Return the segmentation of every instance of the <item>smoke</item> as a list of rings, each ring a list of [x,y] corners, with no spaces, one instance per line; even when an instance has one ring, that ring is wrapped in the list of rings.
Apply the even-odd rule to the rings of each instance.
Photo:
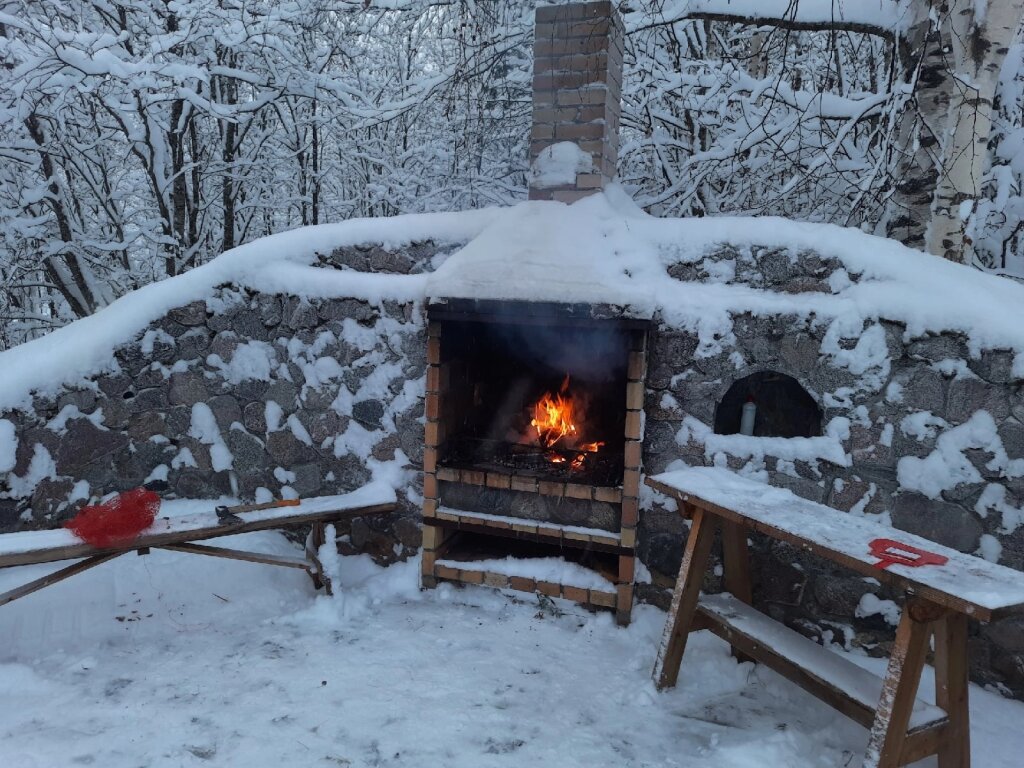
[[[628,361],[629,339],[627,333],[617,328],[603,327],[576,328],[569,326],[537,325],[511,323],[507,324],[487,324],[480,329],[504,348],[507,355],[521,365],[524,371],[545,376],[563,376],[568,373],[571,379],[595,384],[610,382],[622,377]]]
[[[449,418],[451,434],[502,443],[538,444],[537,431],[531,424],[536,404],[545,394],[557,394],[568,376],[567,396],[571,398],[573,431],[558,441],[557,448],[573,450],[579,444],[621,439],[624,415],[625,387],[631,337],[629,332],[618,320],[593,320],[573,326],[557,315],[539,316],[531,308],[505,307],[501,317],[496,317],[492,307],[487,321],[468,318],[476,312],[461,310],[456,318],[436,317],[445,322],[442,334],[442,360],[452,362],[449,396],[456,409]]]

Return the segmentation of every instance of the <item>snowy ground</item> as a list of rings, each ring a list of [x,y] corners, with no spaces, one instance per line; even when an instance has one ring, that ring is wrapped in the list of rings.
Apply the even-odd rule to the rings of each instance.
[[[0,609],[0,767],[43,768],[96,764],[110,768],[150,766],[445,766],[475,768],[494,766],[858,766],[867,733],[767,671],[733,661],[723,644],[703,632],[690,642],[678,689],[658,695],[649,679],[664,613],[641,605],[629,630],[617,629],[608,614],[593,615],[563,603],[560,616],[540,608],[535,599],[480,588],[418,592],[416,562],[381,570],[362,557],[341,560],[343,589],[339,598],[315,597],[303,572],[156,551],[145,558],[130,555]],[[1024,751],[1024,705],[972,687],[974,756],[990,768],[1013,768]],[[246,548],[286,552],[294,547],[276,532],[245,536]],[[0,590],[40,574],[42,567],[0,570]]]

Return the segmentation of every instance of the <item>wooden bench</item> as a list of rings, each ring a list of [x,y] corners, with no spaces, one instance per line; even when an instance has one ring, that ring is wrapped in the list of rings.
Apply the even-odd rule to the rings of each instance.
[[[649,477],[646,484],[676,500],[682,513],[692,521],[664,635],[653,673],[659,689],[675,685],[689,632],[707,628],[730,643],[739,655],[754,659],[797,684],[852,719],[871,729],[864,768],[893,768],[936,754],[940,768],[967,768],[970,763],[968,694],[967,619],[987,621],[1024,611],[1024,574],[866,519],[799,498],[787,490],[771,487],[719,468],[690,468]],[[872,578],[905,594],[905,602],[885,677],[880,678],[750,607],[752,592],[746,539],[750,530],[783,541]],[[890,539],[949,558],[945,564],[914,567],[895,563],[882,570],[869,545],[875,539]],[[716,529],[721,533],[725,594],[700,596],[700,590]],[[935,704],[918,700],[917,691],[931,640],[934,636]]]
[[[72,560],[78,562],[0,594],[0,606],[130,552],[145,554],[155,548],[300,569],[310,574],[316,588],[325,587],[330,595],[331,586],[317,555],[318,548],[324,543],[324,529],[327,524],[345,519],[384,513],[394,510],[396,498],[392,487],[372,483],[346,495],[304,499],[297,505],[283,507],[265,504],[231,508],[232,518],[225,519],[218,515],[211,501],[211,511],[175,517],[158,517],[151,526],[130,542],[110,547],[96,547],[82,541],[67,529],[18,532],[0,535],[0,568]],[[306,558],[275,555],[204,545],[195,542],[225,536],[271,529],[285,529],[309,524],[312,530],[306,540]]]

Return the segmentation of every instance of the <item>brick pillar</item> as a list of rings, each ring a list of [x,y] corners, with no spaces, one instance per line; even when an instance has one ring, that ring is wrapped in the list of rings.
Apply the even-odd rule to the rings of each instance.
[[[622,72],[624,28],[617,12],[609,0],[542,7],[537,10],[534,53],[533,118],[530,151],[531,166],[538,168],[536,161],[545,149],[561,142],[570,142],[582,150],[573,182],[570,175],[557,179],[540,177],[535,173],[531,176],[530,199],[572,202],[602,189],[616,175]],[[564,159],[573,155],[572,149],[562,147],[548,151]]]

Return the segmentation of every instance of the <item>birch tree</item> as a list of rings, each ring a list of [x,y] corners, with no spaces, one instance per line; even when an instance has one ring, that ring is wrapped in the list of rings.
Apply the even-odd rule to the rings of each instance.
[[[934,196],[933,215],[928,236],[928,251],[952,260],[968,263],[974,262],[973,240],[968,233],[970,220],[982,196],[983,179],[990,164],[990,142],[993,119],[995,93],[1005,57],[1019,31],[1024,8],[1024,0],[955,0],[938,7],[943,13],[940,23],[948,25],[951,51],[949,81],[951,91],[937,185]]]

